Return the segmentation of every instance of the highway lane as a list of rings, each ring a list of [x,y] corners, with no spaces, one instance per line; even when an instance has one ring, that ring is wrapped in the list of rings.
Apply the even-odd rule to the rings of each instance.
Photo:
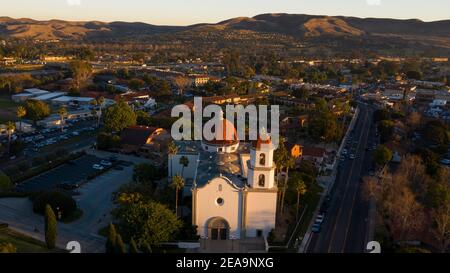
[[[367,142],[371,133],[372,115],[372,110],[361,104],[360,109],[360,113],[354,130],[352,142],[356,159],[353,160],[347,159],[338,173],[334,187],[330,193],[331,199],[328,211],[320,234],[314,234],[308,248],[308,252],[319,253],[363,252],[366,239],[368,206],[361,193],[362,189],[361,178],[369,169],[371,164],[371,154],[366,151]]]

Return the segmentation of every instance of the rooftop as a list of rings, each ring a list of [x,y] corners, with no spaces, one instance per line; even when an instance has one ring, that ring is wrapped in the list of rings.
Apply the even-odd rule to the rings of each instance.
[[[49,91],[43,90],[36,88],[31,88],[29,89],[25,89],[24,92],[27,93],[33,94],[36,95],[41,95],[50,93]]]
[[[53,93],[49,93],[35,97],[32,99],[35,100],[41,101],[53,99],[57,97],[63,96],[64,95],[68,93],[62,92],[51,92]]]
[[[250,153],[251,143],[241,142],[238,149],[235,153],[224,154],[226,153],[212,153],[204,151],[201,146],[201,141],[180,141],[176,143],[179,148],[179,154],[187,153],[190,154],[199,154],[196,181],[198,186],[202,186],[212,179],[220,175],[221,174],[231,180],[237,187],[243,187],[247,180],[242,176],[241,155]]]
[[[75,97],[65,96],[61,96],[53,99],[52,100],[52,101],[59,102],[65,102],[76,101],[85,102],[89,102],[95,99],[91,98],[92,97]]]
[[[154,132],[158,130],[159,129],[155,127],[137,126],[130,126],[132,127],[125,128],[123,131],[121,135],[121,139],[123,144],[136,145],[142,145],[146,144],[148,140],[152,135]]]

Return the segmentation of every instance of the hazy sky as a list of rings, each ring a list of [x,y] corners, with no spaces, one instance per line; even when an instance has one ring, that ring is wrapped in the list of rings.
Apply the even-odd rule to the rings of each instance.
[[[403,18],[416,18],[428,21],[450,19],[450,0],[318,0],[0,0],[0,16],[8,16],[16,18],[26,17],[36,19],[47,19],[84,20],[145,22],[154,24],[185,25],[199,23],[213,23],[234,17],[243,16],[251,17],[263,13],[298,13],[319,15],[340,15],[364,17]]]

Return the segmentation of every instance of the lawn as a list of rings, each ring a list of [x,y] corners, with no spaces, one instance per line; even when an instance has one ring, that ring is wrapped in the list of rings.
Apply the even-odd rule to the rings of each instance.
[[[41,242],[35,239],[14,231],[8,228],[0,228],[0,243],[10,243],[14,245],[17,249],[17,253],[50,253],[63,252],[60,250],[48,250],[43,242]]]

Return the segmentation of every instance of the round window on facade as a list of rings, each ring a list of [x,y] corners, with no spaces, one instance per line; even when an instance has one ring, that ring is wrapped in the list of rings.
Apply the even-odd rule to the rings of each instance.
[[[218,198],[216,201],[216,203],[217,205],[221,206],[225,203],[224,202],[223,198]]]

